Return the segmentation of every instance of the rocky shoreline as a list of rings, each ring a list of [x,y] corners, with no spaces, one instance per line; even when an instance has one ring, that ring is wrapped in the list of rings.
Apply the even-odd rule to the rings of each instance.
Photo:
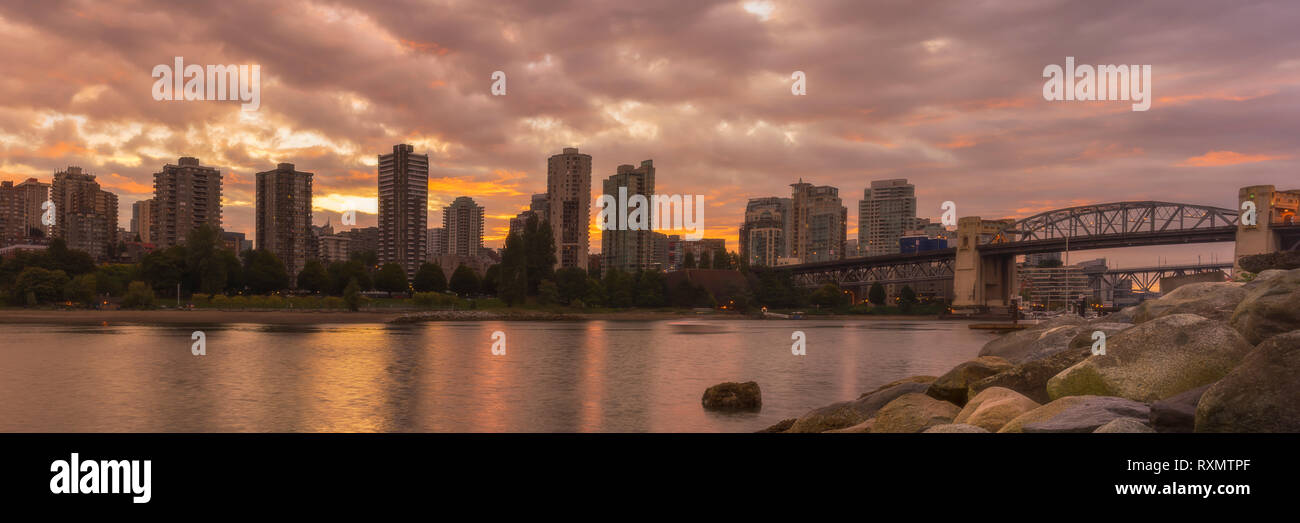
[[[1099,319],[1066,316],[994,339],[984,346],[976,359],[958,365],[942,376],[916,376],[889,383],[858,398],[829,405],[758,431],[788,433],[1000,433],[1125,432],[1300,432],[1300,278],[1300,269],[1273,270],[1247,275],[1248,282],[1198,283],[1183,285],[1165,296]],[[1104,352],[1093,348],[1104,334]]]

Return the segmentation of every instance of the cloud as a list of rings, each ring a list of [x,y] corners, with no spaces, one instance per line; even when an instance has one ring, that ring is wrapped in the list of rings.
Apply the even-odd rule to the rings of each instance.
[[[1225,166],[1279,160],[1287,159],[1291,156],[1283,155],[1255,154],[1244,154],[1232,151],[1211,151],[1202,155],[1188,158],[1178,164],[1179,166],[1206,167]]]

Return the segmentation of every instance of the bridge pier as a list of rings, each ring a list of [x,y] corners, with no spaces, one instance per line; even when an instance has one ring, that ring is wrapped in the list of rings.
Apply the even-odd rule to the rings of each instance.
[[[1298,223],[1296,217],[1297,209],[1300,205],[1300,190],[1279,191],[1272,185],[1245,186],[1239,190],[1238,210],[1250,202],[1256,211],[1253,224],[1247,224],[1244,218],[1246,213],[1244,208],[1237,224],[1236,239],[1234,255],[1234,271],[1241,271],[1240,261],[1243,256],[1272,253],[1292,247],[1284,244],[1283,232],[1291,232]]]
[[[1017,290],[1016,258],[1015,254],[1001,254],[981,255],[978,246],[982,243],[980,238],[994,235],[1012,224],[1015,220],[984,220],[979,217],[964,217],[959,219],[954,264],[953,309],[964,309],[1004,308],[1010,305]]]

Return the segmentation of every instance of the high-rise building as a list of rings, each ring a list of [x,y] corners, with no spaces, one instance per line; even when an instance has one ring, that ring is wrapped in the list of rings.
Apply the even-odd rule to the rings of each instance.
[[[150,240],[159,250],[184,243],[188,233],[206,223],[220,229],[222,225],[222,210],[221,205],[222,179],[220,171],[215,168],[201,165],[196,157],[180,157],[177,164],[166,164],[162,171],[154,174],[154,201],[150,218]]]
[[[270,251],[283,263],[289,275],[291,288],[296,286],[296,277],[308,259],[317,256],[310,247],[315,247],[315,239],[312,233],[312,185],[313,173],[296,170],[292,163],[279,163],[275,170],[256,173],[255,228],[255,243],[258,249]]]
[[[351,239],[347,236],[340,234],[335,235],[325,235],[317,237],[317,257],[326,265],[335,262],[345,262],[349,260]]]
[[[535,217],[540,223],[548,221],[547,208],[547,194],[535,194],[531,196],[530,208],[519,213],[514,217],[509,220],[509,224],[508,235],[522,235],[528,219]]]
[[[617,203],[605,212],[613,218],[608,228],[602,231],[602,269],[616,268],[626,272],[643,270],[651,266],[654,247],[651,232],[648,226],[639,230],[632,230],[632,225],[625,220],[632,211],[631,199],[632,195],[644,195],[647,200],[645,205],[646,223],[650,222],[649,204],[655,188],[655,171],[652,160],[643,160],[639,168],[628,164],[618,166],[617,173],[604,180],[603,194],[612,197]],[[626,205],[625,209],[619,209],[618,205]],[[620,190],[624,191],[621,200]]]
[[[135,202],[132,206],[131,233],[133,241],[138,237],[140,242],[147,243],[151,242],[151,230],[150,226],[154,208],[154,199],[147,199]]]
[[[476,204],[472,198],[463,196],[457,198],[443,210],[443,227],[446,237],[446,254],[472,258],[478,257],[483,247],[482,243],[484,222],[484,208]]]
[[[428,259],[427,215],[428,197],[428,156],[424,154],[414,154],[413,146],[406,144],[394,145],[392,154],[378,155],[379,234],[378,259],[380,264],[395,263],[406,269],[408,278],[413,278],[420,265]]]
[[[789,256],[789,249],[792,209],[792,202],[791,198],[766,197],[749,199],[739,236],[741,259],[751,266],[775,266],[778,260]]]
[[[698,240],[687,240],[681,241],[678,245],[683,261],[688,254],[693,259],[696,267],[705,269],[713,268],[717,256],[726,256],[725,239],[717,238],[702,238]],[[708,254],[707,267],[704,258],[705,254]]]
[[[95,260],[102,261],[110,259],[118,240],[117,236],[118,200],[115,194],[102,190],[93,175],[86,173],[79,167],[72,166],[54,174],[51,193],[56,211],[52,237],[64,239],[69,249],[79,250],[89,253]]]
[[[579,148],[564,148],[561,154],[553,155],[548,159],[547,192],[542,206],[545,210],[538,208],[536,196],[532,210],[541,212],[539,216],[546,216],[552,229],[556,251],[557,268],[588,268],[591,173],[591,155],[579,153]]]
[[[865,189],[863,198],[859,203],[858,246],[869,256],[898,254],[900,250],[899,243],[905,232],[915,229],[920,224],[916,217],[916,206],[915,187],[904,179],[873,180],[869,188]]]
[[[792,213],[789,240],[789,255],[803,263],[843,259],[847,234],[847,208],[843,206],[836,187],[828,186],[814,186],[801,180],[795,184],[791,184],[792,189],[791,208]]]
[[[251,248],[245,234],[241,232],[227,231],[223,231],[221,237],[222,247],[235,253],[238,255]]]
[[[44,225],[41,220],[43,212],[42,206],[50,197],[50,184],[43,183],[34,178],[30,178],[18,184],[8,181],[0,183],[0,246],[24,244],[43,241],[50,236],[50,228]]]
[[[430,259],[446,254],[447,246],[446,229],[442,228],[430,228],[428,231],[428,246]]]
[[[380,241],[379,228],[375,226],[362,228],[355,228],[345,231],[340,232],[337,234],[348,238],[349,242],[348,246],[349,256],[353,253],[360,253],[373,252],[378,253]]]

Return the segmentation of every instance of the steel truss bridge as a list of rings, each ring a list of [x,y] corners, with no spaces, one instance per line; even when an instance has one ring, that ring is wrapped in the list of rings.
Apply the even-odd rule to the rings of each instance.
[[[1110,248],[1235,241],[1238,215],[1236,209],[1157,201],[1131,201],[1080,206],[1044,212],[1012,222],[993,233],[981,235],[977,244],[980,255],[1015,255]],[[796,284],[811,287],[833,282],[841,286],[858,286],[875,282],[890,284],[951,280],[954,274],[955,248],[939,250],[800,264],[780,267],[792,271]],[[1197,269],[1187,266],[1106,271],[1107,277],[1133,279],[1135,289],[1148,289],[1163,276],[1182,274]],[[1216,264],[1211,271],[1223,268]]]
[[[1221,271],[1230,276],[1233,268],[1233,263],[1215,263],[1191,265],[1148,267],[1121,269],[1109,269],[1104,272],[1089,273],[1085,271],[1089,278],[1089,288],[1096,289],[1116,289],[1119,283],[1125,280],[1132,282],[1131,289],[1136,292],[1144,292],[1149,293],[1156,292],[1159,283],[1162,278]]]

